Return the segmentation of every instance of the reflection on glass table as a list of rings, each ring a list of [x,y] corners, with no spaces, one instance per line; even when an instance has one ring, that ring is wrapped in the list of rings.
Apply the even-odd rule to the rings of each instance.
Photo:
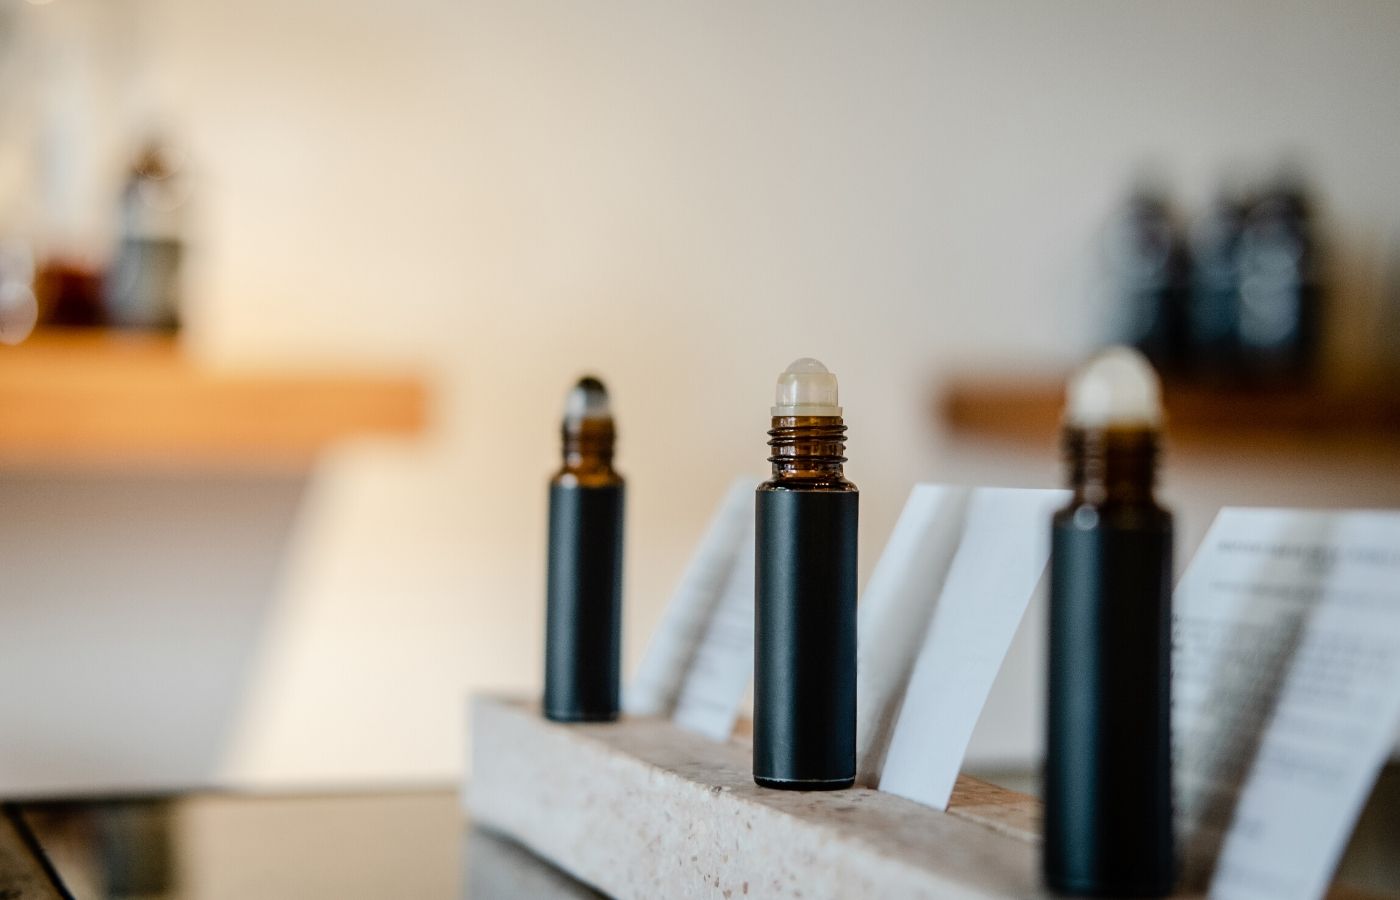
[[[599,895],[516,844],[471,826],[454,791],[412,793],[284,796],[201,793],[171,798],[21,804],[18,810],[69,891],[80,900],[91,898],[266,898],[474,898],[579,898]]]

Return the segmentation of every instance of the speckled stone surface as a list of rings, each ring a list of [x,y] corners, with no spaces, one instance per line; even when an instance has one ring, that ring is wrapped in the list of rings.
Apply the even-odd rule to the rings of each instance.
[[[610,894],[626,898],[686,897],[923,898],[1040,896],[1036,846],[1028,840],[954,814],[939,812],[895,796],[864,789],[817,793],[768,791],[752,783],[748,748],[737,744],[717,744],[680,730],[661,719],[627,719],[615,724],[560,725],[543,720],[534,704],[480,696],[472,704],[472,776],[466,802],[476,823],[509,835],[577,877]]]

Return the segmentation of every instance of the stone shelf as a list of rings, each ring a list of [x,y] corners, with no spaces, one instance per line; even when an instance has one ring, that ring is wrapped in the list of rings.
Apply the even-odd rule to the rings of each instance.
[[[559,725],[543,719],[533,703],[479,696],[472,705],[472,779],[466,799],[474,822],[510,837],[606,894],[621,897],[929,897],[1039,897],[1037,800],[964,777],[960,779],[947,813],[869,789],[808,793],[763,790],[752,783],[749,747],[740,742],[718,744],[679,729],[662,719],[636,718],[613,724]]]
[[[543,719],[536,702],[480,695],[471,702],[471,778],[462,798],[473,823],[509,838],[607,895],[625,898],[713,897],[734,900],[750,897],[854,898],[1049,897],[1039,879],[1040,801],[963,775],[958,780],[947,813],[871,789],[805,793],[762,790],[751,779],[751,746],[742,738],[718,744],[656,718],[625,718],[616,723],[562,725]],[[1333,884],[1328,900],[1374,900],[1380,895],[1344,884]]]

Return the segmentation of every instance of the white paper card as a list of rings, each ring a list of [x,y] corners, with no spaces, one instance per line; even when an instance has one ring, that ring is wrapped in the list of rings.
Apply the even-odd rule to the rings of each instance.
[[[862,786],[876,786],[912,668],[959,542],[971,488],[920,483],[913,488],[860,600],[858,626],[857,780]]]
[[[728,740],[752,677],[754,662],[755,525],[753,512],[754,496],[750,491],[748,520],[738,554],[714,614],[707,625],[693,664],[686,675],[674,713],[674,721],[678,726],[717,740]]]
[[[745,476],[735,480],[727,490],[669,602],[637,673],[626,691],[625,708],[629,714],[669,716],[673,713],[687,674],[694,664],[700,645],[741,552],[752,552],[752,538],[746,551],[744,545],[746,529],[751,531],[754,517],[754,493],[759,481]]]
[[[1322,897],[1400,722],[1400,513],[1223,509],[1175,593],[1174,719],[1179,828],[1191,880],[1198,885],[1216,862],[1209,894],[1229,900],[1283,900]]]
[[[1042,581],[1048,563],[1050,522],[1054,511],[1069,501],[1066,491],[978,488],[970,495],[963,532],[914,666],[888,749],[878,788],[945,810],[975,725],[1029,601]]]

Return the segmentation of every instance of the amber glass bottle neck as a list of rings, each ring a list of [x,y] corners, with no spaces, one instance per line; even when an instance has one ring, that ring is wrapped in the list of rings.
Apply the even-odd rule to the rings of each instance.
[[[1070,427],[1064,432],[1064,445],[1070,480],[1076,503],[1098,505],[1155,505],[1154,490],[1159,437],[1156,430],[1145,428],[1082,429]]]
[[[577,421],[566,421],[562,428],[562,452],[565,471],[612,473],[616,433],[612,419],[584,419]]]
[[[834,483],[845,483],[843,465],[845,461],[845,433],[847,429],[841,417],[784,416],[772,418],[772,429],[768,431],[773,482]]]

